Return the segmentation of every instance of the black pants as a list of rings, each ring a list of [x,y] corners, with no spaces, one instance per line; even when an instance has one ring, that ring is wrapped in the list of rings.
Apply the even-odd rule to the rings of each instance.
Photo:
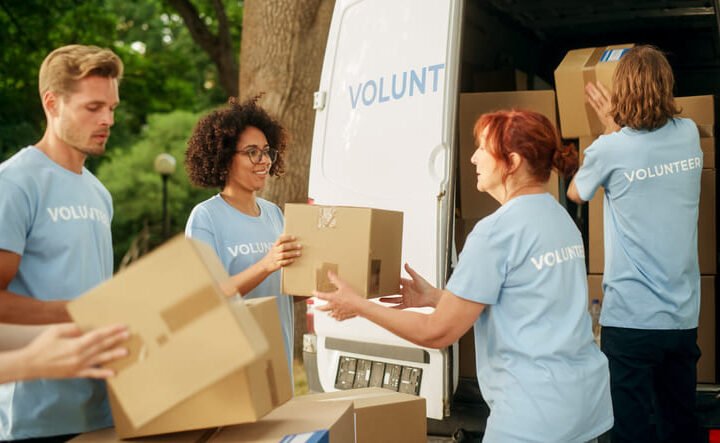
[[[695,412],[696,384],[696,363],[701,354],[697,345],[697,329],[685,330],[646,330],[610,327],[603,327],[601,331],[601,347],[609,361],[612,401],[614,411],[615,423],[611,433],[613,443],[667,442],[690,443],[703,441]]]

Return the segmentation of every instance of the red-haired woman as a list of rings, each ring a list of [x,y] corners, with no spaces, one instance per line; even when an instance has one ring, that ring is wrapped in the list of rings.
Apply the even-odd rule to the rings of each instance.
[[[583,442],[592,440],[610,428],[613,422],[607,361],[593,341],[590,318],[587,312],[587,288],[583,244],[580,233],[566,211],[545,189],[552,167],[567,177],[577,168],[577,157],[572,147],[563,146],[556,130],[547,118],[534,112],[512,110],[482,115],[473,129],[478,147],[471,160],[477,170],[477,190],[488,193],[503,205],[497,211],[481,220],[467,239],[458,264],[445,289],[435,288],[406,265],[410,279],[402,279],[401,296],[383,299],[396,302],[396,308],[431,306],[436,309],[430,314],[387,308],[364,299],[334,274],[329,276],[339,290],[315,295],[328,302],[320,308],[339,320],[361,316],[420,346],[442,348],[456,342],[469,328],[474,326],[476,349],[477,378],[490,411],[484,438],[485,442]]]

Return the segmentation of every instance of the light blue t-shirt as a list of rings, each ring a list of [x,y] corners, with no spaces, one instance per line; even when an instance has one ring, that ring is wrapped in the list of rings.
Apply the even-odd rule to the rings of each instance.
[[[256,198],[261,214],[255,217],[244,214],[225,202],[220,195],[216,195],[194,207],[186,224],[185,236],[206,242],[213,247],[230,276],[241,272],[262,259],[282,233],[284,228],[284,219],[281,210],[274,204],[261,198]],[[292,297],[281,294],[281,274],[279,270],[270,275],[251,291],[243,296],[247,299],[270,296],[276,296],[288,362],[292,373],[292,364],[294,321]]]
[[[697,127],[691,119],[671,119],[664,127],[651,131],[634,130],[626,127],[612,134],[599,137],[586,151],[584,162],[574,179],[580,198],[588,202],[600,186],[605,189],[604,214],[605,273],[603,280],[604,295],[600,323],[605,326],[659,330],[697,328],[700,304],[697,227],[701,172],[703,159]]]
[[[580,233],[567,213],[549,193],[517,196],[477,223],[467,239],[457,265],[447,285],[447,290],[462,298],[487,305],[474,324],[477,376],[483,397],[490,408],[485,437],[488,442],[586,442],[612,427],[613,419],[607,360],[593,341],[590,318],[587,309],[587,283],[583,244]]]
[[[82,294],[112,276],[113,260],[110,224],[113,213],[111,196],[102,184],[85,168],[79,175],[61,167],[34,146],[28,146],[0,165],[0,248],[22,256],[17,274],[9,284],[8,291],[42,300],[70,300]],[[41,380],[0,385],[0,440],[13,440],[84,432],[113,425],[107,400],[104,382],[81,379],[67,380]]]

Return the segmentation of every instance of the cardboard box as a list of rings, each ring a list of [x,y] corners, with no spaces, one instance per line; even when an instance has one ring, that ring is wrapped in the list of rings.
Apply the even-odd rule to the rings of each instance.
[[[423,442],[427,441],[426,406],[425,398],[381,388],[361,388],[301,396],[294,399],[298,402],[313,403],[312,410],[319,404],[332,403],[340,401],[352,401],[354,405],[356,443],[408,443]]]
[[[698,235],[698,254],[700,274],[717,274],[716,199],[716,169],[703,169],[701,175],[701,190],[699,206]],[[588,216],[588,229],[589,245],[588,258],[589,262],[588,269],[591,274],[600,274],[604,272],[604,242],[603,219],[603,205],[604,193],[601,187],[589,203]]]
[[[354,431],[353,406],[352,401],[325,402],[314,404],[310,409],[307,402],[299,401],[295,398],[276,409],[256,423],[251,423],[222,428],[207,441],[211,443],[239,443],[243,442],[262,443],[295,442],[341,443],[351,443],[355,441]]]
[[[510,92],[468,93],[460,95],[459,120],[459,142],[460,146],[459,155],[460,181],[460,211],[464,219],[481,218],[490,214],[501,205],[487,193],[482,193],[477,190],[477,178],[475,167],[470,160],[476,148],[473,132],[474,124],[482,114],[495,111],[514,108],[531,110],[545,115],[555,125],[557,121],[555,107],[555,91],[514,91]],[[559,193],[558,175],[553,170],[548,185],[548,191],[557,198]]]
[[[327,278],[327,271],[332,270],[347,282],[360,294],[368,298],[399,293],[403,218],[402,212],[368,208],[295,204],[285,204],[285,232],[293,234],[303,246],[302,255],[293,265],[283,268],[282,277],[282,293],[311,297],[313,290],[330,291],[336,289]]]
[[[132,442],[139,443],[202,443],[206,441],[209,436],[216,432],[216,428],[203,430],[169,434],[154,436],[144,437],[132,440]],[[119,443],[126,442],[117,436],[114,427],[86,433],[70,440],[71,443]]]
[[[84,329],[115,323],[128,323],[132,335],[127,344],[129,356],[109,365],[117,371],[117,375],[108,380],[108,389],[117,435],[124,438],[206,428],[257,420],[289,397],[282,383],[289,384],[289,380],[278,381],[271,367],[272,357],[267,338],[280,333],[277,325],[261,315],[259,324],[245,303],[230,304],[218,286],[228,277],[213,250],[205,244],[178,236],[117,275],[68,305],[71,316]]]
[[[612,91],[612,78],[620,58],[634,44],[623,44],[593,48],[578,49],[569,51],[554,72],[561,132],[564,138],[575,138],[602,134],[605,129],[585,97],[585,85],[597,81],[604,85],[608,90]]]
[[[701,149],[703,153],[703,169],[715,169],[716,165],[715,154],[715,137],[702,137],[700,140]]]
[[[698,126],[701,137],[714,137],[714,97],[711,95],[704,95],[702,96],[676,97],[675,102],[681,109],[680,117],[689,118],[693,120]]]
[[[698,383],[716,383],[716,313],[715,290],[715,276],[701,276],[701,305],[698,330],[698,337],[697,342],[702,354],[698,362],[697,369],[697,379]]]

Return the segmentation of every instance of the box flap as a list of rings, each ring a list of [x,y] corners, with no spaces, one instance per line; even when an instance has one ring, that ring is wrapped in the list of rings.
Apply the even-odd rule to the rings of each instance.
[[[116,376],[108,380],[108,384],[134,427],[142,426],[188,397],[214,383],[236,370],[256,361],[268,351],[268,344],[259,326],[244,307],[245,319],[240,323],[221,293],[216,281],[222,267],[215,255],[197,251],[210,246],[178,236],[106,282],[68,304],[68,310],[75,322],[85,329],[116,323],[127,323],[132,334],[128,344],[129,356],[108,365],[117,371]]]

